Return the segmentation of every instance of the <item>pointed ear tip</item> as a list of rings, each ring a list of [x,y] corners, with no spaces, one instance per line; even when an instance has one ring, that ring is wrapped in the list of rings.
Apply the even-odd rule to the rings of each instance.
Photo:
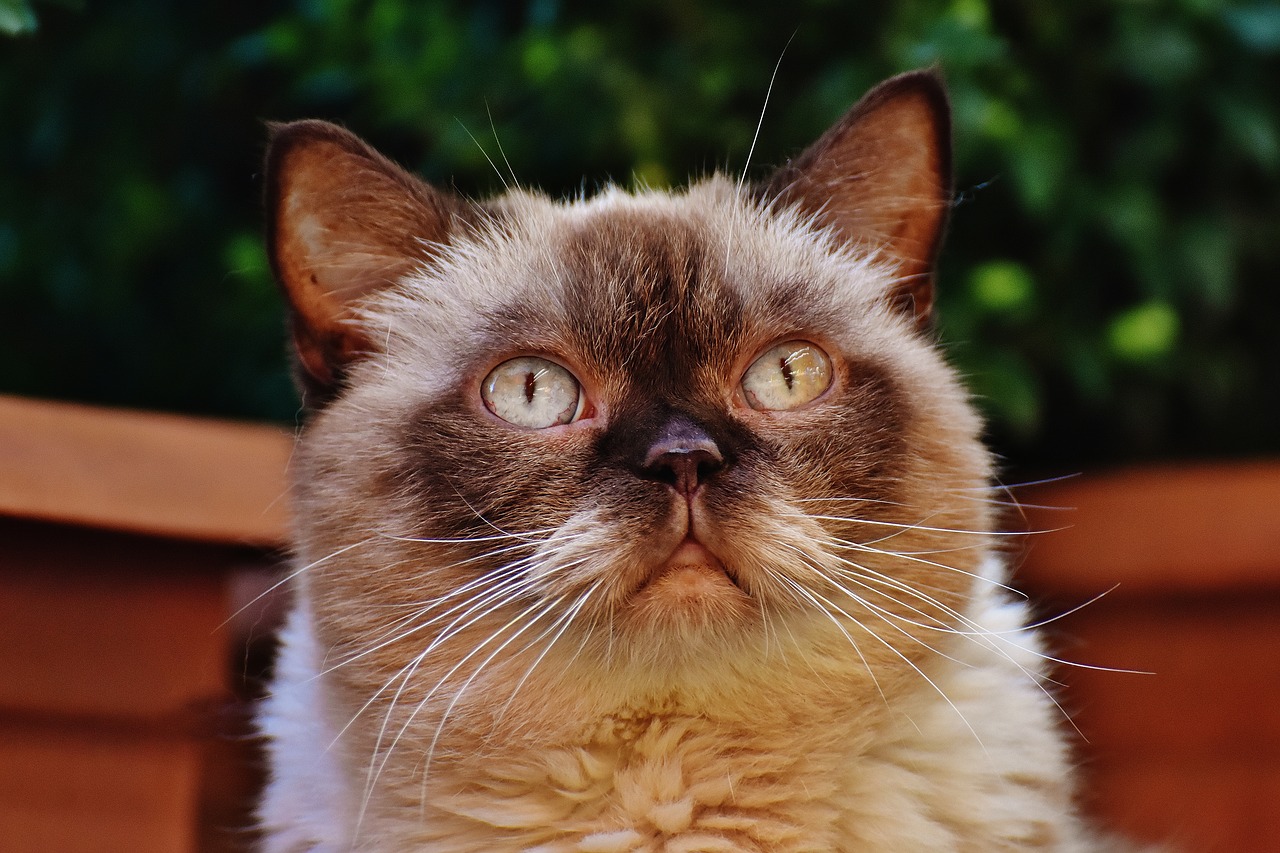
[[[296,122],[283,123],[273,122],[268,124],[266,162],[268,173],[278,173],[282,170],[286,156],[303,144],[313,135],[305,122]]]
[[[945,76],[940,66],[935,64],[927,67],[915,69],[902,73],[891,79],[904,79],[919,85],[940,90],[946,90],[946,83]]]
[[[301,119],[288,121],[270,121],[266,122],[269,132],[273,135],[334,135],[347,136],[350,132],[338,125],[322,119]]]
[[[270,121],[266,124],[268,144],[274,148],[289,144],[305,135],[307,129],[311,122],[308,120],[282,122]]]
[[[902,104],[914,98],[922,99],[929,111],[935,116],[950,117],[950,100],[945,80],[940,70],[936,66],[906,72],[887,79],[878,85],[864,97],[863,101],[868,110],[890,103]]]
[[[927,67],[914,69],[903,72],[886,79],[881,85],[888,86],[914,87],[945,92],[947,87],[945,76],[940,66],[934,65]]]
[[[306,119],[288,122],[267,122],[267,138],[268,164],[278,165],[285,155],[291,152],[310,145],[327,143],[336,145],[347,150],[358,149],[361,145],[355,135],[338,125],[320,119]]]

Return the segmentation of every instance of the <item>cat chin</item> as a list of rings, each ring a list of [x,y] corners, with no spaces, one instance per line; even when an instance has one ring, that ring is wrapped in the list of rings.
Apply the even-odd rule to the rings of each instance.
[[[665,572],[636,595],[630,611],[622,620],[622,626],[640,634],[653,634],[657,639],[675,634],[682,642],[702,633],[722,634],[740,630],[745,621],[760,618],[749,596],[732,583],[722,571],[700,566],[684,566]]]
[[[643,599],[655,598],[677,607],[683,606],[698,607],[704,602],[725,595],[733,595],[738,588],[722,566],[709,563],[667,565],[654,577],[645,583],[638,595]]]
[[[687,640],[690,633],[739,629],[744,619],[756,615],[756,608],[748,593],[740,587],[734,573],[716,555],[695,539],[688,538],[681,543],[667,559],[653,569],[631,596],[626,620],[633,628],[665,634],[675,633]]]

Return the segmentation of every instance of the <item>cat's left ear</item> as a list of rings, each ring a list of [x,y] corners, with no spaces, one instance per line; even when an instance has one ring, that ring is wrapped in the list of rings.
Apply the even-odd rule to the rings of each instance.
[[[934,299],[934,267],[952,200],[950,108],[942,78],[935,70],[904,73],[878,85],[803,153],[776,171],[765,188],[765,197],[775,203],[795,206],[859,250],[883,251],[896,268],[898,282],[893,299],[924,328],[931,324]]]

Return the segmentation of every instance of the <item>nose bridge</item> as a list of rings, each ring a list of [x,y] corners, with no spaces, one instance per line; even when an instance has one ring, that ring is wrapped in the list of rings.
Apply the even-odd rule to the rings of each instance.
[[[652,443],[649,447],[644,460],[645,467],[654,466],[663,456],[688,456],[699,455],[715,458],[722,461],[723,457],[716,442],[706,430],[687,415],[674,414],[660,427]]]
[[[623,471],[642,480],[664,482],[672,486],[694,489],[717,473],[734,465],[747,437],[726,406],[723,396],[723,369],[679,345],[676,335],[663,333],[648,338],[633,351],[616,391],[605,431],[599,437],[597,447],[600,463],[615,471]],[[674,331],[664,325],[663,332]]]

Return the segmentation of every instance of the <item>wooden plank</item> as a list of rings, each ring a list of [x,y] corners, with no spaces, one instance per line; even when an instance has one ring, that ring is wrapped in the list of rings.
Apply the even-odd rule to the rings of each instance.
[[[1056,676],[1070,687],[1065,700],[1092,753],[1104,756],[1124,755],[1142,759],[1171,754],[1207,761],[1232,755],[1271,755],[1280,767],[1280,596],[1139,602],[1132,604],[1104,601],[1070,617],[1056,627],[1059,656],[1082,663],[1142,671],[1149,674],[1062,667]]]
[[[1027,529],[1055,531],[1031,537],[1029,552],[1018,574],[1019,583],[1043,591],[1085,598],[1118,585],[1118,595],[1166,594],[1238,587],[1280,589],[1280,461],[1121,471],[1017,490],[1017,498],[1026,504],[1066,508],[1070,511],[1027,507]]]
[[[1280,850],[1280,821],[1276,821],[1276,803],[1280,801],[1280,770],[1273,755],[1226,756],[1210,759],[1187,759],[1175,753],[1163,758],[1115,764],[1103,758],[1082,768],[1089,795],[1084,810],[1098,822],[1133,839],[1162,845],[1160,850],[1202,853],[1227,853]]]
[[[292,435],[273,427],[128,411],[0,396],[0,514],[174,537],[277,547],[286,539],[285,472],[292,449]]]
[[[55,732],[0,724],[0,846],[9,853],[101,853],[105,851],[128,851],[132,853],[179,853],[194,850],[201,745],[198,741],[140,736],[127,738],[74,729]]]
[[[1029,529],[1069,529],[1035,537],[1016,580],[1036,600],[1049,603],[1045,616],[1117,587],[1101,600],[1051,626],[1058,656],[1086,664],[1149,671],[1148,675],[1060,667],[1057,676],[1067,684],[1062,697],[1085,739],[1079,746],[1086,809],[1102,824],[1137,838],[1190,851],[1280,850],[1280,824],[1275,821],[1275,803],[1280,800],[1280,510],[1280,462],[1266,462],[1122,471],[1017,491],[1020,501],[1074,510],[1027,509]]]
[[[223,625],[228,615],[225,579],[219,574],[238,553],[204,546],[5,520],[0,529],[0,649],[0,709],[17,713],[130,717],[173,718],[226,696],[228,637]]]

